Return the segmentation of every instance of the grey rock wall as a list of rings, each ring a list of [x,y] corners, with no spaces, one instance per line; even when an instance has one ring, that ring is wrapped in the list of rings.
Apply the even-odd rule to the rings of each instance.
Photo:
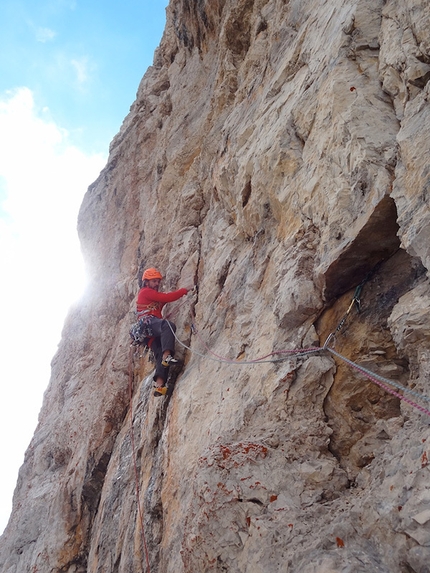
[[[80,238],[92,281],[85,298],[68,316],[35,434],[20,472],[11,520],[0,542],[1,573],[235,572],[341,573],[352,572],[428,573],[430,560],[430,429],[429,402],[419,398],[430,394],[429,267],[429,169],[430,9],[427,0],[289,0],[171,0],[165,34],[120,131],[111,144],[108,165],[86,194],[79,217]],[[163,400],[152,397],[151,364],[139,349],[130,349],[128,335],[142,268],[157,265],[165,275],[166,291],[196,280],[199,291],[169,306],[168,313],[178,326],[178,354],[186,363]],[[278,362],[245,363],[277,351],[323,346],[332,332],[330,346],[355,363],[415,392],[400,400],[326,349],[309,355],[277,354]],[[360,312],[351,304],[357,285],[362,285]]]

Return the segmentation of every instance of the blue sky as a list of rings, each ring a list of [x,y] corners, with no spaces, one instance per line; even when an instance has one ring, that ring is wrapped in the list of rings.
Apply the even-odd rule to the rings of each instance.
[[[67,311],[85,289],[85,277],[76,230],[77,213],[86,189],[97,177],[107,160],[109,143],[118,131],[134,100],[139,83],[148,66],[152,64],[154,51],[160,41],[165,24],[166,0],[1,0],[0,8],[0,266],[2,279],[0,283],[0,457],[2,468],[0,475],[0,534],[6,526],[19,467],[36,426],[43,393],[49,382],[51,360],[56,351]]]
[[[27,86],[33,91],[37,110],[44,110],[56,123],[69,130],[71,139],[86,151],[106,152],[106,143],[118,130],[133,100],[140,80],[148,66],[152,64],[153,53],[160,40],[165,21],[166,0],[3,0],[0,4],[0,92],[19,86]]]

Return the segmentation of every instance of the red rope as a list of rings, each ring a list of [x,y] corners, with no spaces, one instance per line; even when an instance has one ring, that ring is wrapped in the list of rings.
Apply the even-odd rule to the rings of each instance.
[[[393,395],[402,400],[423,413],[430,416],[430,411],[403,395],[390,388],[384,384],[380,382],[375,378],[364,373],[365,377],[366,376],[375,383],[382,388],[387,392]]]
[[[301,349],[285,350],[275,351],[271,353],[253,360],[246,361],[234,360],[230,360],[215,353],[211,350],[200,336],[194,325],[193,325],[196,336],[201,341],[207,352],[211,354],[220,360],[232,364],[250,364],[262,362],[269,357],[278,354],[285,354],[298,355],[316,352],[326,350],[334,354],[359,371],[370,380],[375,383],[387,392],[395,396],[430,417],[430,410],[420,405],[403,395],[392,389],[384,383],[378,380],[372,372],[368,371],[325,345],[322,347],[313,347]],[[402,388],[403,391],[407,392],[408,388]],[[386,383],[391,383],[388,379]]]
[[[194,324],[192,324],[193,331],[198,339],[200,341],[207,352],[220,360],[220,361],[232,364],[252,364],[261,362],[267,359],[276,355],[282,354],[293,355],[305,355],[309,353],[313,353],[321,350],[321,348],[317,347],[300,348],[289,350],[284,350],[274,351],[270,353],[260,357],[246,361],[231,359],[219,355],[211,350],[200,335]]]
[[[380,381],[368,371],[355,363],[344,357],[332,349],[328,348],[328,350],[349,364],[354,368],[360,372],[366,377],[383,389],[387,392],[395,396],[425,414],[430,416],[430,410],[420,405],[401,394],[392,389],[385,384]]]
[[[148,573],[150,573],[150,568],[148,548],[144,532],[143,514],[141,509],[140,496],[139,478],[136,457],[136,453],[133,424],[133,357],[134,347],[130,344],[129,363],[129,388],[130,410],[130,429],[132,449],[133,464],[134,468],[136,496],[137,501],[139,518],[140,522],[142,542],[144,547],[147,569]]]

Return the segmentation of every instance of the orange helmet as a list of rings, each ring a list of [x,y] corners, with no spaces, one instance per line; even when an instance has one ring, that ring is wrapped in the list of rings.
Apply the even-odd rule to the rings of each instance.
[[[163,278],[160,272],[155,268],[149,268],[144,271],[142,278],[142,280],[160,279],[161,280]]]

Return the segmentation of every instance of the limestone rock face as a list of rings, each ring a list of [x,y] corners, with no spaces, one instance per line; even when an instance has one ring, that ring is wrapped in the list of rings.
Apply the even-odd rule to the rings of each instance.
[[[293,573],[429,573],[430,556],[430,402],[430,283],[429,167],[430,149],[430,8],[428,0],[170,0],[164,36],[121,129],[111,144],[109,161],[97,181],[89,187],[79,216],[79,231],[92,286],[67,319],[37,427],[20,472],[10,522],[0,542],[0,573],[129,573],[284,572]],[[152,397],[152,365],[141,348],[130,347],[129,334],[142,269],[156,265],[164,274],[166,291],[197,282],[198,290],[168,307],[167,316],[177,324],[177,354],[185,363],[172,377],[166,398]],[[320,348],[299,356],[285,351]],[[357,367],[375,373],[367,378]]]

